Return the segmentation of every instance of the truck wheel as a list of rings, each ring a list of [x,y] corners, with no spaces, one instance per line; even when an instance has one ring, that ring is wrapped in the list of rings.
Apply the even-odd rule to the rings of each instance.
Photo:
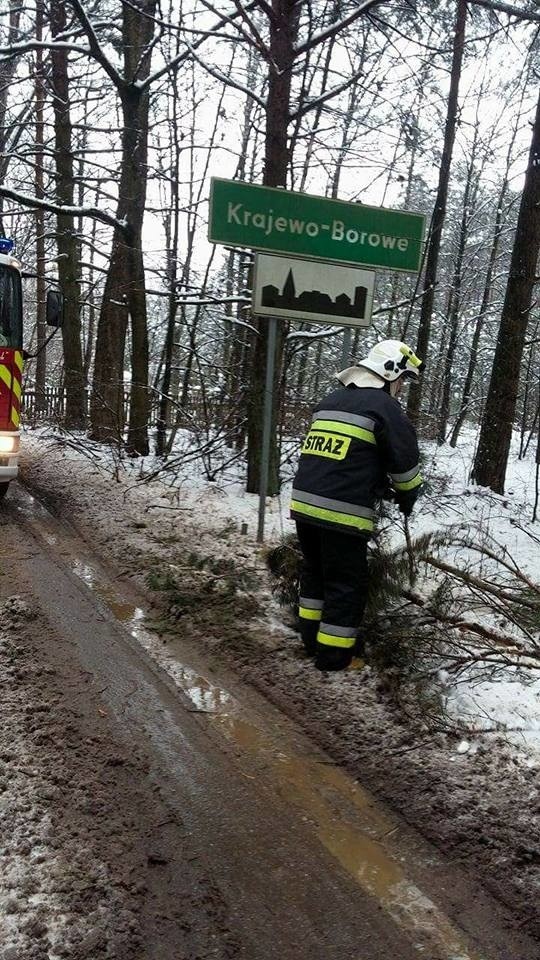
[[[3,499],[7,492],[9,485],[9,481],[5,482],[0,482],[0,501]]]

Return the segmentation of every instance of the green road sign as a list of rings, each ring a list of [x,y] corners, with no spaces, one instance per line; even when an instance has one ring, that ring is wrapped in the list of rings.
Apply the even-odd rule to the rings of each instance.
[[[420,269],[425,219],[424,215],[369,206],[214,177],[211,186],[209,228],[208,235],[210,242],[296,256],[410,272],[415,272]]]

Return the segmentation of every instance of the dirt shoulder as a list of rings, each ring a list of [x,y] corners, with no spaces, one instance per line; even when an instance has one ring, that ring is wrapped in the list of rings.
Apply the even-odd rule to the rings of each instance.
[[[0,732],[0,960],[109,960],[176,960],[180,957],[235,957],[234,939],[223,920],[220,900],[207,876],[197,868],[184,837],[184,826],[148,779],[148,759],[142,750],[127,750],[90,674],[81,670],[72,646],[61,633],[54,631],[34,600],[31,582],[24,580],[25,554],[13,529],[0,514],[3,558],[0,563],[0,670],[2,698],[2,722]]]
[[[462,864],[515,913],[519,927],[540,939],[540,804],[537,763],[528,756],[508,747],[501,737],[478,743],[476,751],[458,752],[458,742],[411,727],[391,703],[372,671],[321,676],[301,656],[298,639],[273,601],[262,555],[248,539],[241,536],[236,518],[228,514],[226,497],[216,488],[214,495],[138,484],[122,475],[117,483],[99,465],[35,444],[26,449],[23,479],[63,519],[72,522],[90,546],[121,576],[134,582],[152,598],[157,624],[165,637],[175,632],[195,639],[289,714],[355,778],[383,798],[452,860]]]

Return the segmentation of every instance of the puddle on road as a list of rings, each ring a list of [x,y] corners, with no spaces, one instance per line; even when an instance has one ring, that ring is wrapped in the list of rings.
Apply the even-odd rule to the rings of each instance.
[[[154,637],[145,626],[145,613],[142,608],[119,598],[119,591],[102,580],[96,570],[88,562],[77,559],[71,565],[73,572],[82,579],[94,594],[104,602],[117,620],[127,627],[132,637],[138,640],[142,646],[164,665],[177,684],[188,697],[198,712],[212,713],[221,711],[226,707],[231,708],[234,702],[232,697],[223,689],[213,684],[206,678],[200,675],[193,669],[171,658],[167,650],[165,653]]]
[[[369,794],[336,767],[319,759],[281,751],[279,741],[242,716],[242,707],[231,694],[174,657],[146,627],[144,610],[122,598],[121,589],[108,583],[95,567],[80,556],[80,545],[74,535],[61,527],[45,507],[21,489],[17,509],[39,532],[47,544],[56,548],[68,562],[73,572],[107,607],[113,615],[168,673],[192,703],[196,712],[208,713],[212,722],[228,740],[264,767],[262,775],[273,783],[278,794],[300,811],[304,820],[310,823],[320,842],[365,891],[377,899],[398,925],[412,933],[419,955],[435,960],[488,960],[479,954],[469,951],[463,935],[437,907],[405,874],[406,867],[390,839],[400,826],[379,810]]]
[[[113,614],[115,619],[128,626],[132,635],[136,635],[132,625],[137,624],[145,618],[144,610],[124,600],[120,600],[117,591],[110,585],[99,579],[94,568],[88,563],[79,559],[74,559],[71,563],[71,569],[91,590],[93,594],[99,597],[107,606]]]
[[[227,737],[246,751],[268,762],[280,795],[300,809],[311,822],[320,841],[365,891],[377,899],[399,926],[412,931],[416,938],[415,947],[430,960],[437,956],[449,960],[485,960],[481,955],[469,951],[462,934],[418,887],[406,877],[404,866],[391,853],[391,842],[385,843],[385,838],[397,831],[397,825],[378,809],[372,797],[337,768],[314,759],[282,753],[265,733],[238,717],[224,715],[215,718]]]

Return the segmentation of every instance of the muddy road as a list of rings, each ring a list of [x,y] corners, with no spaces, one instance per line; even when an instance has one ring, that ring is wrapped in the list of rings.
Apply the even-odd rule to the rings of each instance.
[[[417,834],[376,801],[262,697],[213,664],[188,643],[177,642],[177,668],[173,676],[162,671],[151,651],[159,642],[145,618],[144,601],[76,535],[19,486],[0,507],[0,687],[4,704],[0,743],[0,893],[0,960],[55,960],[59,958],[138,960],[205,960],[236,957],[251,960],[532,960],[540,955],[539,945],[520,933],[511,916],[460,867],[446,861]]]

